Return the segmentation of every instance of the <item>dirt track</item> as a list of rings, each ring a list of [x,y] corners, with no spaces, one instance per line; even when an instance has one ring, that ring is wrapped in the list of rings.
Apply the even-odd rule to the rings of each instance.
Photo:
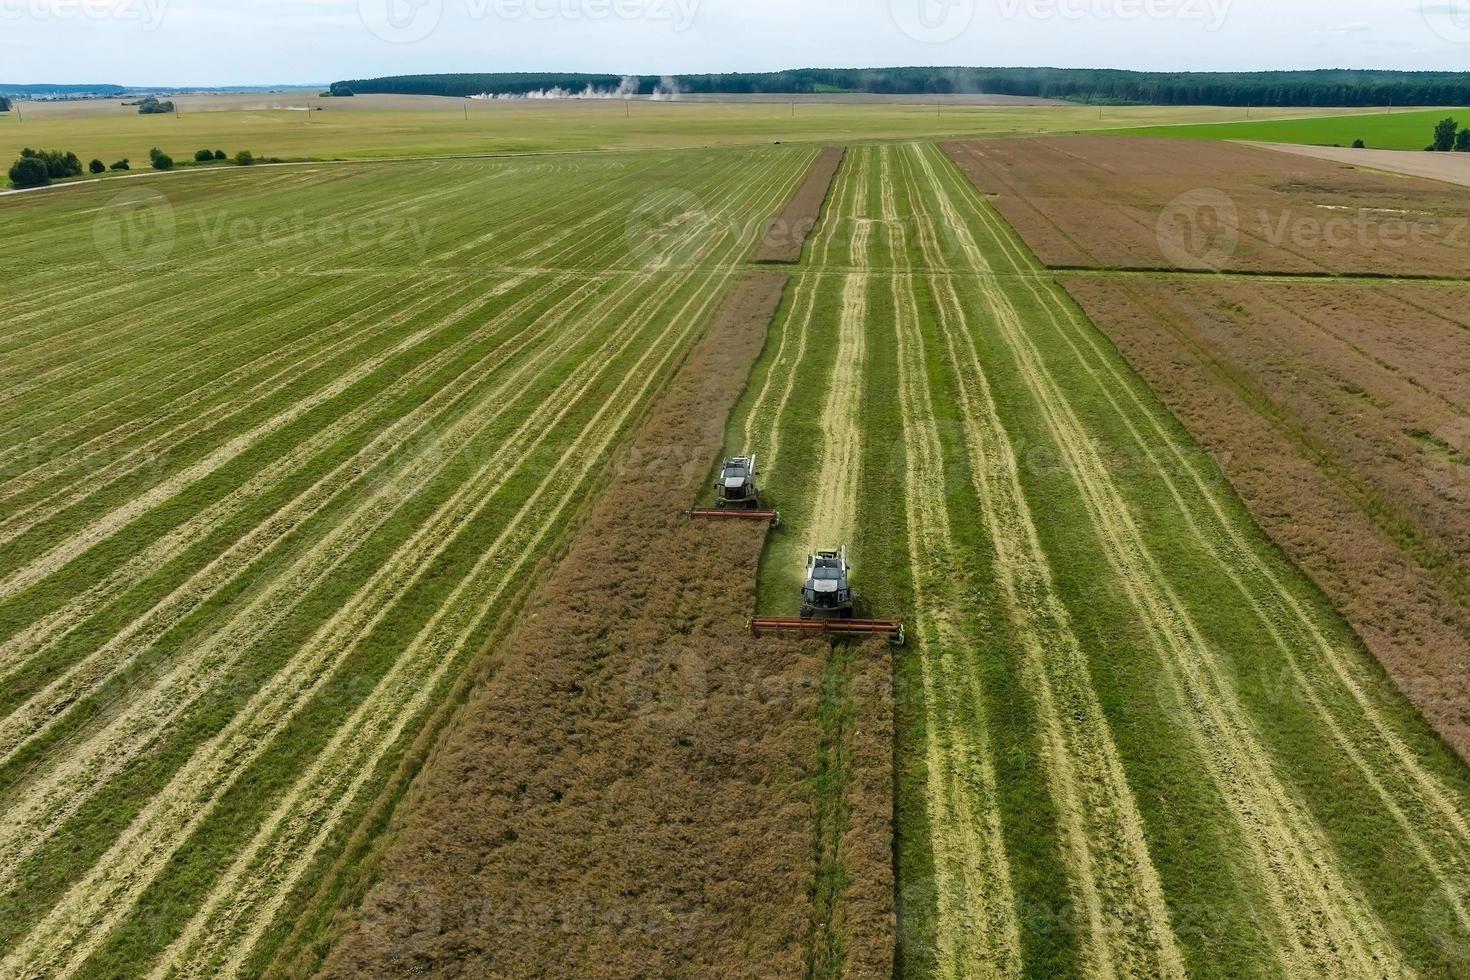
[[[803,183],[778,215],[771,220],[751,261],[761,263],[793,264],[800,261],[805,242],[820,220],[829,189],[846,153],[845,147],[828,147],[820,153]]]
[[[787,276],[762,271],[738,287],[641,432],[617,479],[629,492],[607,494],[569,554],[527,604],[532,613],[498,653],[496,673],[470,701],[415,788],[376,887],[328,964],[328,975],[652,976],[657,975],[794,976],[803,973],[811,945],[812,795],[825,645],[746,638],[764,530],[756,525],[692,524],[680,515],[701,493],[731,407],[758,352]],[[891,817],[886,778],[858,772],[852,787],[854,823],[848,835],[853,854],[888,853],[886,830],[857,816]],[[850,950],[890,949],[891,886],[875,896],[854,891],[842,917]],[[885,711],[881,694],[857,710],[880,723]],[[859,742],[855,758],[890,762]]]
[[[1459,754],[1470,759],[1470,675],[1470,614],[1465,605],[1467,569],[1465,500],[1470,499],[1470,371],[1463,345],[1464,317],[1434,288],[1307,285],[1146,283],[1074,279],[1066,287],[1198,440],[1213,451],[1263,527],[1326,590],[1398,685]]]
[[[1053,268],[1169,269],[1310,274],[1465,276],[1470,264],[1470,202],[1463,191],[1437,182],[1355,170],[1341,164],[1239,144],[1086,136],[948,143],[945,150],[992,201],[1043,262]]]
[[[1470,158],[1457,153],[1432,153],[1417,151],[1383,150],[1273,143],[1247,142],[1251,146],[1348,165],[1352,167],[1396,173],[1466,186],[1470,186]]]

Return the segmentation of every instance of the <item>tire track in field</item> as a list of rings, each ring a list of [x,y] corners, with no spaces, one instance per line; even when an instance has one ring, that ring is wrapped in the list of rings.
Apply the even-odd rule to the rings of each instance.
[[[548,313],[542,326],[493,351],[312,486],[254,529],[140,616],[0,720],[0,766],[65,718],[73,706],[127,669],[149,647],[220,590],[246,573],[274,546],[341,495],[368,478],[369,471],[431,426],[440,414],[459,403],[469,391],[560,324],[555,310]],[[248,504],[249,498],[267,490],[372,413],[367,404],[351,416],[344,416],[256,476],[247,484],[144,552],[81,598],[66,605],[21,637],[54,641],[78,625],[103,602],[181,554],[183,549],[206,536],[219,521]],[[487,398],[492,405],[512,398],[535,365],[525,365],[496,386]],[[427,364],[395,383],[406,391],[456,356],[452,348],[439,364]],[[449,458],[463,446],[447,437],[425,449]],[[500,317],[508,322],[534,303],[530,297]],[[577,335],[567,331],[564,344],[552,345],[547,356],[559,356]],[[568,310],[581,300],[580,292],[564,300]],[[14,673],[0,673],[0,684]],[[469,347],[475,338],[469,337],[461,345]],[[399,393],[391,388],[384,397]]]
[[[364,403],[271,463],[225,499],[219,500],[147,547],[61,607],[0,642],[0,686],[25,659],[47,648],[129,587],[146,579],[198,542],[251,501],[269,491],[317,454],[370,418],[377,405]],[[355,479],[395,451],[398,443],[415,439],[423,427],[404,428],[408,419],[431,419],[432,408],[462,394],[467,385],[482,378],[490,368],[488,359],[472,367],[379,436],[303,494],[250,532],[247,538],[264,541],[265,528],[270,524],[296,526],[318,509],[302,510],[299,504],[307,497],[334,483],[340,491],[344,474]],[[502,312],[484,326],[494,332],[510,324],[564,283],[553,279]],[[381,393],[381,401],[399,397],[451,358],[438,355],[398,379]],[[497,366],[546,333],[549,324],[515,339],[515,345],[495,361]],[[483,299],[494,299],[502,287],[497,287]],[[503,354],[503,344],[490,353]],[[583,285],[577,295],[591,287]]]
[[[850,247],[851,262],[858,271],[848,274],[844,281],[838,331],[837,352],[820,421],[824,438],[815,488],[816,496],[807,532],[808,552],[839,547],[849,538],[857,517],[863,442],[861,422],[866,354],[868,272],[864,271],[868,266],[872,222],[859,216]],[[855,200],[860,201],[870,178],[872,149],[860,152]]]
[[[310,338],[321,347],[307,342],[281,359],[271,356],[269,361],[283,366],[236,396],[219,400],[217,406],[186,418],[108,463],[94,469],[84,469],[73,482],[52,488],[49,494],[13,508],[0,522],[0,545],[8,544],[61,513],[150,465],[155,453],[233,419],[279,396],[280,391],[338,356],[353,354],[360,347],[392,333],[399,325],[426,309],[468,290],[463,283],[448,295],[428,289],[406,306],[400,306],[389,316],[378,319],[366,313],[342,321],[352,332],[332,340],[331,336]],[[25,480],[29,485],[0,494],[0,500],[8,500],[34,487],[36,480]],[[120,443],[116,437],[101,437],[108,447],[116,449]]]
[[[32,393],[43,395],[71,378],[89,380],[109,374],[108,369],[118,357],[137,351],[137,343],[158,341],[157,333],[176,329],[181,317],[192,317],[207,310],[212,318],[226,316],[238,319],[239,312],[261,302],[259,279],[243,275],[221,293],[202,290],[199,303],[168,307],[168,299],[160,299],[156,318],[138,322],[133,311],[115,313],[102,322],[119,320],[116,330],[102,332],[102,338],[89,346],[99,349],[86,357],[87,345],[77,346],[67,340],[57,341],[58,350],[49,356],[43,351],[39,363],[57,363],[55,367],[28,373],[26,380],[9,385],[0,396],[0,406],[10,406],[0,437],[5,437],[38,417],[45,418],[74,402],[94,394],[110,392],[122,386],[122,379],[118,376],[93,385],[86,384],[59,399],[46,399],[26,410],[17,412],[13,405]],[[280,295],[290,295],[294,283],[286,286]],[[126,337],[128,342],[119,345],[118,337]],[[278,294],[266,297],[267,303]]]
[[[179,411],[216,393],[220,384],[231,383],[259,367],[257,360],[237,368],[224,377],[213,379],[166,404],[163,408]],[[94,416],[117,415],[121,406],[110,400],[78,419],[71,419],[61,427],[32,437],[27,441],[26,446],[55,439],[84,426]],[[553,254],[550,261],[558,261],[569,255],[579,255],[600,247],[604,242],[616,239],[615,231],[605,230],[590,236],[585,236]],[[104,445],[115,439],[118,431],[127,432],[145,423],[139,419],[93,438],[93,442]],[[216,363],[229,360],[234,348],[219,353],[195,373],[202,376]],[[554,218],[532,227],[528,233],[546,229],[554,224]],[[348,282],[343,285],[342,292],[362,289],[359,282]],[[261,356],[279,360],[284,351],[278,349]],[[510,275],[524,277],[534,274],[531,270],[512,270]],[[442,280],[432,278],[417,281],[432,288]],[[379,306],[390,306],[398,299],[390,295]],[[293,342],[293,347],[311,341],[311,336]],[[325,302],[308,297],[305,301],[320,306]],[[10,456],[12,452],[0,452],[0,463]],[[289,308],[286,312],[274,314],[274,318],[281,318],[291,313]],[[93,397],[95,393],[89,391],[86,397]],[[365,315],[360,311],[352,316]],[[329,299],[335,299],[335,292]]]
[[[442,606],[371,695],[336,735],[202,904],[201,909],[156,968],[153,975],[236,975],[300,878],[382,757],[400,739],[404,726],[423,711],[462,648],[498,602],[556,524],[652,385],[733,274],[733,269],[703,295],[701,312],[692,317],[685,315],[702,297],[697,293],[675,317],[572,447],[568,450],[450,598]],[[560,493],[549,513],[532,521],[539,497]],[[474,589],[483,569],[501,566],[500,574]],[[618,404],[625,407],[614,419],[605,422],[599,417]],[[602,440],[588,451],[580,448],[595,432]],[[623,390],[641,377],[642,383],[631,396]],[[576,459],[584,460],[576,473],[564,473]],[[657,363],[645,369],[645,361],[661,350]],[[216,974],[216,962],[227,953],[228,958]],[[675,330],[681,334],[675,341],[666,340]],[[243,938],[234,939],[243,924]]]
[[[551,469],[534,496],[528,500],[502,533],[495,547],[481,557],[476,573],[490,565],[502,565],[513,559],[513,563],[499,578],[500,586],[476,606],[464,602],[464,593],[478,580],[475,573],[469,575],[411,646],[407,654],[398,660],[388,678],[376,689],[375,693],[387,691],[378,702],[372,697],[358,709],[355,720],[366,719],[391,726],[388,737],[376,743],[374,758],[379,757],[395,742],[410,719],[416,716],[437,683],[438,672],[427,682],[411,676],[403,676],[404,690],[396,690],[388,682],[408,673],[408,665],[421,662],[434,666],[436,672],[447,670],[452,659],[454,634],[446,634],[442,619],[468,608],[477,610],[467,623],[468,630],[458,636],[460,643],[490,611],[494,602],[515,576],[516,570],[533,557],[535,545],[555,526],[555,515],[538,523],[540,529],[526,528],[518,539],[512,532],[526,524],[534,504],[556,480],[569,481],[556,507],[556,515],[572,502],[578,485],[602,462],[609,446],[668,362],[683,343],[665,343],[666,338],[678,328],[685,337],[719,295],[719,286],[732,276],[736,268],[732,266],[715,279],[715,272],[707,276],[708,281],[665,326],[660,337],[648,346],[636,365],[626,373],[616,392],[605,400],[577,439],[565,450],[559,463]],[[82,882],[70,894],[89,906],[92,915],[105,914],[114,924],[131,906],[118,907],[115,901],[99,902],[95,894],[95,886]],[[355,785],[366,779],[375,766],[375,762],[363,763],[358,755],[350,755],[338,761],[337,779],[351,778]],[[648,309],[644,322],[628,335],[624,348],[654,319],[666,303],[665,295],[677,295],[678,289],[657,293],[639,309]],[[272,893],[274,902],[267,906],[267,914],[260,917],[251,941],[236,951],[243,958],[273,916],[276,904],[284,901],[290,889],[288,885]],[[176,794],[166,790],[150,806],[150,811],[162,801],[173,803],[178,816],[196,820],[202,817],[197,808],[173,799]],[[107,931],[90,928],[90,935],[80,948],[73,951],[70,961],[73,967],[81,964],[92,947]],[[115,886],[125,885],[136,894],[141,891],[140,872],[131,868],[110,877]],[[583,451],[583,444],[595,433],[607,414],[617,405],[623,405],[621,414],[612,422],[603,424],[601,445],[589,451]],[[305,801],[308,808],[327,804],[324,794],[296,792],[287,798],[286,804],[299,804]],[[64,902],[47,917],[47,922],[58,920],[62,924],[75,921],[77,913]],[[495,492],[471,489],[462,495],[469,500],[478,500],[474,514],[486,506]],[[388,603],[370,595],[360,605],[381,617]],[[333,748],[356,745],[345,725],[333,739]],[[510,477],[501,461],[492,461],[483,472],[488,475],[499,473],[497,479],[504,481]],[[553,425],[528,419],[525,430],[542,432],[537,439],[538,445]],[[185,839],[177,831],[167,830],[157,838],[177,848]],[[275,809],[275,817],[260,834],[267,834],[280,824],[287,807],[283,804]],[[544,401],[543,406],[558,404],[564,405],[558,418],[571,410],[574,399],[551,398]],[[581,471],[574,479],[564,475],[568,460],[582,459]],[[283,724],[276,706],[261,712],[261,717],[272,724]],[[402,560],[421,573],[428,564],[421,555]],[[305,853],[297,861],[291,877],[297,877],[310,861],[311,853]],[[401,704],[405,691],[414,695],[418,703],[412,710],[404,711]],[[630,399],[623,397],[624,389],[640,378],[642,384],[637,394]],[[455,533],[473,519],[473,515],[454,519],[450,529]],[[313,853],[334,823],[330,822],[316,835],[311,847]],[[323,770],[330,751],[318,757],[309,774]],[[226,769],[233,777],[244,768],[237,759],[231,759]],[[596,372],[599,376],[615,358],[616,354],[611,357],[594,359],[600,364]],[[699,315],[691,318],[685,315],[703,295],[703,306]],[[643,366],[657,351],[660,357],[659,366],[646,371]],[[26,949],[35,948],[37,934],[44,930],[44,925],[27,938]],[[307,677],[317,676],[320,684],[330,672],[309,671]],[[288,849],[278,848],[270,853],[274,858],[284,859]],[[142,848],[145,857],[155,853],[159,845],[156,841],[152,848]],[[350,801],[351,793],[336,804],[339,811]],[[525,458],[526,453],[514,454],[507,446],[506,457]],[[154,866],[160,869],[167,859],[155,857]],[[98,869],[106,862],[99,862],[89,879],[98,877]],[[683,279],[692,281],[698,273],[692,270]],[[365,635],[365,630],[347,630],[350,635]],[[402,555],[402,550],[391,560],[397,565]],[[307,649],[317,649],[317,642],[306,644]],[[305,831],[298,821],[293,827]]]
[[[980,711],[965,713],[955,704],[960,689],[968,690],[973,705],[983,705],[976,671],[960,667],[969,648],[958,621],[962,604],[952,592],[961,567],[951,549],[952,535],[946,506],[943,449],[936,426],[916,301],[909,281],[892,278],[897,343],[900,404],[905,425],[906,493],[910,568],[919,620],[916,636],[925,702],[925,759],[930,778],[941,784],[925,794],[930,826],[944,830],[930,835],[935,850],[938,972],[941,977],[1019,977],[1022,971],[1019,925],[1000,817],[996,779],[985,719]],[[907,255],[893,192],[894,178],[885,146],[881,173],[883,213],[895,257]]]
[[[1294,798],[1273,772],[1269,755],[1247,724],[1244,712],[1188,611],[1163,574],[1082,425],[1023,328],[1017,311],[992,278],[977,283],[1014,357],[1017,369],[1068,461],[1118,579],[1179,689],[1186,692],[1197,725],[1191,732],[1236,818],[1278,920],[1287,932],[1278,954],[1293,975],[1334,976],[1405,975],[1409,972],[1364,898],[1336,869],[1336,857],[1302,803]],[[969,261],[978,269],[990,272],[990,266],[945,190],[938,195],[941,210]],[[940,187],[927,155],[920,158],[932,185]]]
[[[806,273],[798,279],[794,299],[780,326],[781,334],[777,355],[772,361],[760,390],[745,421],[743,451],[756,451],[757,444],[766,470],[774,472],[780,451],[780,420],[784,417],[794,392],[796,380],[808,352],[810,330],[823,277],[819,274]],[[853,155],[849,154],[839,171],[821,229],[813,243],[812,254],[819,268],[828,262],[839,228],[853,216],[844,214],[852,184]],[[799,321],[796,351],[790,360],[778,401],[774,408],[766,408],[772,387],[782,368],[782,359],[792,331],[792,323]]]
[[[1060,822],[1063,849],[1080,907],[1088,910],[1090,934],[1083,944],[1092,975],[1185,977],[1184,959],[1175,938],[1161,882],[1148,848],[1143,822],[1107,721],[1091,681],[1089,663],[1058,594],[1021,483],[1018,463],[987,382],[965,309],[948,276],[931,276],[939,329],[951,369],[960,386],[961,426],[972,462],[972,481],[996,555],[995,568],[1023,656],[1026,686],[1035,696],[1048,781]],[[913,206],[926,265],[942,267],[943,259],[933,219],[917,197]],[[905,153],[905,186],[918,186]]]
[[[292,611],[295,601],[318,585],[399,508],[384,505],[426,484],[448,464],[452,452],[461,451],[475,435],[511,406],[513,398],[499,404],[481,403],[491,417],[464,420],[451,431],[458,439],[445,445],[445,455],[423,460],[409,469],[410,485],[380,487],[312,548],[276,576],[262,592],[226,622],[202,644],[168,665],[168,672],[147,692],[128,703],[120,714],[100,727],[27,785],[0,818],[0,894],[12,886],[19,862],[35,852],[70,815],[197,699],[213,687],[213,682]],[[575,370],[514,434],[522,439],[567,401],[565,394],[582,394],[606,365],[599,364]],[[600,350],[605,353],[614,341],[629,342],[631,328],[626,324],[613,333]],[[606,300],[599,308],[596,323],[616,310],[619,303]],[[470,494],[464,487],[450,499],[462,503]],[[493,458],[503,464],[514,457],[498,451]],[[550,434],[546,429],[534,445]]]
[[[187,391],[156,407],[153,413],[132,415],[123,411],[126,403],[108,400],[45,431],[31,436],[0,453],[0,467],[8,460],[21,459],[87,429],[90,423],[120,418],[126,419],[45,461],[23,470],[0,482],[4,491],[0,499],[9,499],[39,483],[65,472],[68,467],[89,462],[123,440],[163,424],[166,418],[184,414],[188,409],[221,393],[221,388],[231,386],[249,378],[253,372],[273,365],[309,346],[310,337],[300,337],[286,345],[277,345],[229,371]],[[374,299],[370,306],[344,317],[339,323],[349,327],[355,320],[401,301],[403,294],[384,289],[381,299]],[[214,356],[197,371],[201,375],[229,358]],[[357,283],[343,283],[340,292],[345,294],[362,288]]]
[[[213,677],[290,610],[290,602],[320,582],[370,531],[388,519],[390,509],[376,516],[366,504],[362,507],[372,525],[339,524],[328,537],[294,565],[294,578],[283,572],[269,588],[216,633],[202,650],[192,651],[185,662],[173,664],[170,674],[124,712],[31,784],[0,825],[0,853],[15,858],[31,853],[44,843],[48,825],[53,828],[80,804],[84,792],[94,792],[106,778],[126,764],[147,741],[198,696],[212,686],[194,667],[209,664],[208,655],[219,652],[212,665]],[[538,429],[558,407],[576,401],[607,368],[606,358],[589,356],[517,431],[516,438],[523,439],[539,432],[534,446],[549,436],[549,429]],[[647,324],[647,317],[674,293],[654,292],[603,341],[603,353],[620,345],[622,350]],[[654,280],[629,278],[597,306],[594,314],[583,318],[589,329],[615,315],[624,301]],[[15,860],[0,860],[0,888],[8,887],[15,872]],[[520,456],[505,450],[496,454],[497,466]],[[461,490],[455,499],[470,499],[470,491]],[[696,272],[690,271],[682,281],[690,281]],[[497,415],[509,405],[497,405]]]
[[[1231,519],[1213,483],[1199,474],[1197,459],[1192,459],[1162,424],[1117,363],[1105,353],[1095,330],[1056,292],[1029,281],[1025,285],[1046,312],[1056,334],[1064,338],[1163,481],[1196,540],[1204,544],[1271,637],[1298,690],[1363,780],[1372,788],[1432,875],[1463,927],[1470,928],[1470,912],[1459,884],[1470,874],[1464,851],[1470,835],[1463,812],[1447,786],[1427,769],[1364,690],[1364,678],[1353,675],[1362,665],[1331,641],[1296,595],[1254,548],[1237,520]],[[1338,718],[1319,694],[1319,682],[1309,675],[1296,652],[1299,638],[1314,648],[1358,710],[1346,721]],[[1027,265],[1025,253],[1010,238],[1003,224],[972,197],[970,208],[985,224],[1018,268]],[[1187,475],[1214,518],[1207,531],[1185,499],[1176,480],[1176,470]],[[1114,392],[1126,391],[1138,417],[1146,419],[1158,444],[1166,448],[1176,466],[1166,466]],[[1443,858],[1423,835],[1426,828],[1453,852]],[[1370,731],[1353,735],[1347,727],[1365,721]],[[1386,751],[1389,757],[1376,767],[1367,756]],[[1243,576],[1258,576],[1264,587],[1253,589]],[[1079,338],[1090,347],[1091,357],[1078,346]],[[1266,606],[1272,599],[1282,605],[1273,611]],[[1397,796],[1388,784],[1401,784]],[[1108,379],[1101,378],[1099,364],[1107,371]]]
[[[412,350],[438,332],[439,324],[417,331],[386,350],[367,359],[323,388],[213,450],[203,458],[54,545],[42,555],[0,579],[0,599],[8,598],[41,581],[125,527],[140,516],[226,465],[257,442],[279,431],[316,408],[339,396],[400,355]]]

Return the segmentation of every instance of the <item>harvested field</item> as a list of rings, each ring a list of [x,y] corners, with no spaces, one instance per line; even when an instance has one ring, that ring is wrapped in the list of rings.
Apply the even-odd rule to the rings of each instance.
[[[945,149],[995,205],[1047,267],[1064,269],[1093,268],[1383,276],[1416,275],[1462,278],[1470,267],[1470,195],[1441,183],[1358,170],[1336,163],[1236,144],[1115,137],[1071,137],[945,144]]]
[[[237,975],[266,971],[289,935],[309,950],[341,897],[361,887],[344,849],[368,847],[456,703],[478,651],[502,636],[543,565],[561,549],[649,405],[677,366],[771,215],[794,189],[814,154],[768,148],[757,152],[414,164],[265,171],[174,180],[167,196],[120,202],[101,186],[12,199],[5,206],[31,233],[11,250],[0,334],[0,676],[0,973]],[[110,234],[116,209],[143,236]],[[811,877],[809,845],[796,874]],[[684,196],[649,193],[679,183]]]
[[[819,221],[833,180],[846,152],[843,147],[828,147],[820,153],[800,187],[780,213],[770,222],[752,260],[759,263],[799,263],[807,240]]]
[[[834,183],[831,200],[731,424],[726,450],[758,452],[765,461],[764,487],[785,520],[762,561],[760,605],[773,615],[791,612],[803,551],[813,542],[849,542],[864,613],[905,619],[912,642],[895,657],[898,966],[901,976],[1441,976],[1462,971],[1465,904],[1455,882],[1470,868],[1470,779],[1309,580],[1282,559],[1210,462],[951,162],[934,146],[852,147]]]
[[[789,976],[800,974],[809,943],[813,796],[825,644],[756,642],[745,636],[763,527],[689,522],[682,514],[699,493],[722,436],[724,407],[734,404],[785,282],[785,274],[758,273],[732,294],[703,342],[646,423],[619,475],[639,493],[608,495],[558,569],[529,602],[537,612],[498,649],[495,677],[471,699],[456,730],[430,765],[386,863],[385,879],[329,965],[327,975],[399,974],[453,966],[472,976],[638,976],[677,973]]]
[[[1067,288],[1197,438],[1224,462],[1226,472],[1266,531],[1325,588],[1401,689],[1460,754],[1470,758],[1470,517],[1470,359],[1465,342],[1470,318],[1457,304],[1460,292],[1425,286],[1374,287],[1337,284],[1188,283],[1073,279]]]
[[[1357,169],[1374,170],[1423,178],[1470,187],[1470,157],[1448,153],[1430,153],[1419,150],[1354,149],[1341,146],[1314,146],[1284,143],[1250,143],[1260,148],[1330,161]]]

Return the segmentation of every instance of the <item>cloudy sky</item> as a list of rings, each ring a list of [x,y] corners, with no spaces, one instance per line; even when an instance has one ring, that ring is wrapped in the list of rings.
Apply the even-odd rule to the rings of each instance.
[[[1225,70],[1333,67],[1470,70],[1470,0],[0,0],[0,82],[107,82],[144,85],[220,85],[327,81],[339,78],[442,71],[556,70],[659,74],[817,66],[932,65],[1043,65],[1170,70]]]

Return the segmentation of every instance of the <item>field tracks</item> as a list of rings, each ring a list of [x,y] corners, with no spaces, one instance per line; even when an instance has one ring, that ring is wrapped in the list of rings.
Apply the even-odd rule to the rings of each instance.
[[[499,539],[344,726],[257,838],[257,844],[216,887],[220,897],[241,888],[252,896],[251,919],[239,925],[251,942],[228,950],[211,934],[210,947],[238,967],[288,894],[265,885],[299,878],[384,754],[414,721],[444,674],[459,662],[459,649],[555,525],[676,352],[690,329],[736,267],[719,272],[679,271],[667,290],[651,291],[648,276],[629,276],[581,318],[587,329],[557,335],[565,349],[619,313],[621,326],[596,338],[602,352],[585,358],[480,469],[480,474],[440,508],[445,520],[426,525],[276,674],[209,744],[202,746],[109,850],[25,938],[0,971],[25,963],[79,966],[115,926],[242,771],[332,675],[333,669],[455,537],[488,505],[521,460],[528,458],[569,413],[588,405],[587,395],[656,320],[666,323],[594,413],[500,534]],[[208,676],[245,648],[219,644],[231,633],[244,643],[270,626],[251,610],[269,614],[272,593],[285,598],[310,586],[285,572],[238,617],[237,625],[207,642],[227,660],[192,654],[143,699],[69,752],[68,765],[31,781],[23,791],[39,808],[18,804],[9,813],[27,815],[28,830],[10,822],[0,833],[0,848],[33,850],[33,833],[68,810],[61,787],[84,788],[128,760],[115,750],[119,734],[139,748],[149,736],[126,720],[166,722],[148,714],[174,701],[170,691],[207,688]],[[281,868],[286,855],[265,845],[283,833],[305,846],[306,855]],[[347,547],[368,530],[346,516],[330,535]],[[317,581],[338,559],[320,545],[310,552],[329,562],[310,573]],[[514,401],[487,396],[480,404],[505,411]],[[646,294],[636,311],[622,311],[623,299]],[[543,327],[566,326],[562,317],[541,314]],[[526,380],[511,376],[502,387],[525,391]],[[228,922],[245,910],[232,902]],[[678,312],[666,305],[688,294]],[[196,943],[200,933],[190,931],[181,942]],[[541,371],[553,360],[527,361]],[[251,870],[258,857],[269,865]],[[76,760],[94,760],[78,770]]]
[[[1349,762],[1371,788],[1438,883],[1440,891],[1463,927],[1470,928],[1470,912],[1458,884],[1470,871],[1466,864],[1470,833],[1464,813],[1444,783],[1427,769],[1368,693],[1361,660],[1329,637],[1298,596],[1247,537],[1242,521],[1226,512],[1218,481],[1200,472],[1201,459],[1187,452],[1153,407],[1145,404],[1135,381],[1125,375],[1121,365],[1103,349],[1100,335],[1061,294],[1028,281],[1027,287],[1046,311],[1053,328],[1092,377],[1154,471],[1159,473],[1192,534],[1218,556],[1220,569],[1269,635],[1289,671],[1293,687],[1313,710]],[[1023,249],[976,197],[969,204],[1018,263],[1026,261]],[[1339,717],[1322,693],[1331,690],[1346,691],[1355,709]],[[1316,650],[1316,663],[1328,668],[1330,679],[1313,675],[1322,668],[1304,661],[1298,650]],[[1205,512],[1181,491],[1179,474],[1184,474]],[[1153,438],[1146,438],[1134,420],[1145,419]],[[1130,413],[1118,399],[1121,391],[1134,408]],[[1157,447],[1162,447],[1171,459],[1160,460]]]
[[[1041,722],[1043,751],[1079,906],[1088,910],[1091,936],[1083,943],[1091,971],[1098,975],[1135,974],[1182,977],[1185,971],[1160,882],[1147,847],[1142,820],[1091,680],[1087,659],[1059,599],[1022,488],[1017,458],[990,392],[968,314],[950,276],[940,274],[928,277],[936,303],[937,325],[952,372],[958,380],[962,428],[972,461],[972,479],[996,553],[996,571],[1023,656],[1028,686],[1034,693]],[[943,269],[938,229],[922,199],[914,207],[923,255],[930,268]],[[918,182],[906,150],[904,168],[907,185],[936,187],[930,172]],[[922,149],[913,155],[925,165]]]
[[[1196,718],[1195,732],[1219,786],[1231,804],[1284,932],[1279,954],[1290,970],[1321,975],[1403,974],[1406,970],[1361,892],[1340,873],[1321,832],[1303,806],[1281,782],[1264,747],[1246,724],[1232,684],[1221,672],[1186,608],[1166,579],[1063,392],[1056,385],[1009,300],[994,286],[985,289],[996,323],[1015,357],[1017,367],[1067,457],[1123,589],[1132,601]],[[979,268],[989,268],[953,203],[949,190],[939,200],[947,221],[956,229],[962,249]],[[941,164],[948,188],[956,188],[956,171]]]

